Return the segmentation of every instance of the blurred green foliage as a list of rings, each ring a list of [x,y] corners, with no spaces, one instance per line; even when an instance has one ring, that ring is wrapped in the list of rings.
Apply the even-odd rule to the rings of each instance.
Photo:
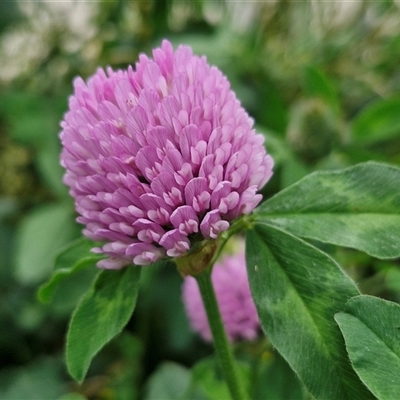
[[[77,74],[87,78],[99,66],[125,67],[134,63],[140,52],[148,52],[164,38],[191,45],[195,53],[204,54],[227,75],[241,102],[255,120],[257,129],[265,135],[267,148],[276,161],[274,177],[262,192],[267,197],[314,170],[343,167],[371,159],[400,164],[400,6],[398,1],[320,2],[313,1],[233,2],[220,0],[73,2],[0,2],[0,202],[0,399],[118,399],[157,398],[167,381],[171,397],[212,398],[202,385],[206,382],[215,389],[213,393],[223,393],[225,388],[211,368],[204,367],[210,360],[198,363],[191,381],[187,374],[188,369],[213,350],[190,332],[180,298],[181,278],[172,267],[160,267],[144,270],[137,309],[125,332],[105,348],[95,360],[83,385],[78,387],[68,376],[62,364],[64,339],[69,314],[94,276],[83,268],[78,282],[65,280],[56,292],[54,303],[43,305],[36,298],[37,286],[46,281],[57,253],[59,260],[66,245],[80,235],[72,203],[62,182],[62,169],[59,165],[59,123],[66,108],[72,80]],[[328,249],[360,286],[362,291],[400,302],[400,261],[379,262],[364,254],[332,247]],[[272,387],[254,387],[254,398],[266,398],[268,392],[282,399],[293,398],[303,390],[284,362],[271,350],[263,350],[264,343],[255,348],[237,349],[247,367],[256,369]],[[285,387],[274,374],[281,370],[293,384]]]

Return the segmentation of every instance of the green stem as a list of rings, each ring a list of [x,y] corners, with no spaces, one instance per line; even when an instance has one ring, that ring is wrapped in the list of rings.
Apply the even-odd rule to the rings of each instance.
[[[240,375],[235,364],[234,359],[221,317],[211,279],[211,268],[208,269],[196,276],[195,277],[198,283],[211,330],[218,359],[224,373],[226,381],[233,400],[243,400],[248,398]]]

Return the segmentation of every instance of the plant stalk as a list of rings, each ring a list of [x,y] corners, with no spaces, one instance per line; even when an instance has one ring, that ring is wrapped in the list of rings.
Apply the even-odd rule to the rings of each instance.
[[[195,277],[198,283],[203,302],[212,334],[217,357],[224,374],[231,396],[233,400],[244,400],[248,398],[242,381],[242,377],[239,372],[232,353],[230,344],[228,340],[222,320],[211,279],[211,272],[212,268],[209,268]]]

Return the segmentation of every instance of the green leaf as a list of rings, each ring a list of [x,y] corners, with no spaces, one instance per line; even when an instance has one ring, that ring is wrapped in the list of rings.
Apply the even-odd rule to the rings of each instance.
[[[83,269],[93,266],[102,258],[102,256],[91,253],[91,249],[94,247],[95,243],[86,238],[82,237],[71,242],[60,251],[56,257],[55,262],[54,271],[49,280],[39,287],[38,296],[39,300],[45,303],[49,302],[53,299],[54,294],[61,282],[75,274]]]
[[[396,263],[394,262],[389,268],[386,272],[385,277],[384,275],[385,286],[390,290],[394,292],[399,292],[400,294],[400,269]]]
[[[35,150],[35,166],[39,173],[42,181],[57,195],[61,197],[66,197],[68,192],[67,186],[62,183],[62,175],[64,171],[59,162],[59,155],[61,147],[58,136],[60,112],[58,109],[59,98],[52,96],[42,96],[26,91],[14,91],[5,92],[0,99],[0,111],[4,112],[6,120],[10,126],[10,132],[13,139],[21,143],[28,145]]]
[[[84,268],[65,278],[63,278],[59,285],[54,287],[54,294],[51,299],[51,303],[46,307],[47,311],[58,318],[69,317],[77,306],[83,296],[96,278],[99,272],[98,268],[92,265],[92,267]]]
[[[53,258],[59,249],[74,238],[76,231],[76,226],[73,220],[73,213],[71,208],[67,204],[63,204],[48,205],[35,210],[28,215],[23,221],[19,229],[16,246],[16,266],[15,273],[17,278],[21,283],[28,284],[36,284],[47,276],[51,271]]]
[[[274,166],[276,167],[284,164],[293,157],[287,142],[282,136],[277,133],[266,128],[260,125],[256,125],[255,128],[257,132],[262,134],[265,138],[265,144],[267,148],[268,152],[274,160]]]
[[[44,143],[49,134],[55,132],[53,129],[57,127],[57,120],[52,112],[48,112],[52,105],[52,101],[45,96],[41,96],[37,94],[26,91],[12,90],[4,92],[1,96],[0,109],[6,117],[10,125],[10,132],[13,139],[23,143],[35,146]]]
[[[61,249],[56,256],[54,263],[54,268],[55,272],[59,272],[66,269],[70,269],[74,264],[82,262],[89,259],[97,262],[100,259],[104,257],[104,256],[97,254],[92,253],[91,249],[100,243],[95,242],[85,237],[81,237],[74,240],[69,243]]]
[[[223,376],[223,373],[217,360],[213,357],[209,357],[202,360],[195,365],[192,369],[192,378],[188,389],[183,395],[182,399],[187,400],[191,399],[202,400],[211,400],[230,399],[231,397],[227,384]],[[246,390],[248,390],[249,377],[250,373],[248,364],[241,362],[237,364],[238,368],[238,372],[242,375],[243,379],[246,383]]]
[[[14,280],[12,276],[14,272],[10,267],[13,261],[13,252],[10,251],[14,243],[15,232],[13,228],[10,224],[5,221],[3,222],[0,218],[0,281],[5,287],[9,281]]]
[[[246,244],[246,259],[250,285],[261,323],[269,340],[286,360],[303,382],[309,391],[317,399],[326,400],[333,399],[365,400],[371,397],[352,369],[348,360],[342,335],[334,320],[334,315],[342,310],[347,300],[359,294],[355,285],[340,269],[336,262],[327,255],[304,241],[274,227],[262,224],[255,224],[253,228],[247,231]]]
[[[131,266],[119,270],[105,270],[101,272],[91,288],[85,295],[72,316],[67,337],[66,359],[68,370],[72,377],[82,383],[91,361],[101,348],[122,330],[128,321],[135,308],[138,292],[141,267]]]
[[[285,188],[293,184],[306,176],[310,172],[308,168],[304,164],[299,161],[293,156],[292,158],[286,160],[286,162],[282,165],[281,180],[281,188]]]
[[[179,352],[183,352],[189,350],[193,340],[194,335],[189,325],[182,300],[181,288],[182,284],[182,277],[176,273],[176,269],[175,265],[170,265],[170,269],[167,264],[164,268],[159,268],[151,283],[151,289],[143,293],[146,298],[144,301],[148,304],[147,312],[151,314],[151,310],[157,310],[157,321],[162,327],[163,340],[167,341],[169,349]],[[168,263],[167,259],[157,262],[162,265]],[[146,268],[144,272],[148,273],[150,269]],[[142,282],[145,275],[143,272],[142,277]]]
[[[399,111],[400,107],[400,97],[384,100],[379,100],[364,108],[355,118],[352,123],[352,135],[354,142],[363,145],[370,145],[380,141],[390,139],[396,136],[400,135],[400,115]]]
[[[274,196],[255,210],[256,219],[287,231],[297,236],[360,250],[368,254],[382,259],[400,257],[400,193],[399,189],[400,175],[400,168],[374,162],[367,162],[346,169],[334,171],[320,171],[311,174]]]
[[[42,179],[53,193],[59,196],[60,198],[68,196],[68,190],[67,186],[63,184],[62,178],[64,171],[60,164],[59,158],[60,150],[60,145],[58,136],[54,135],[47,138],[47,140],[37,149],[35,162],[36,162],[38,170]]]
[[[273,359],[265,361],[262,357],[260,361],[261,365],[258,372],[256,380],[252,386],[252,398],[259,399],[290,400],[304,400],[308,398],[303,386],[293,371],[279,353],[275,352],[267,354],[267,356]]]
[[[340,108],[340,104],[337,93],[334,85],[330,81],[326,75],[321,70],[313,66],[309,66],[304,69],[303,78],[303,84],[304,90],[306,95],[310,97],[318,97],[324,100],[332,107],[335,112],[338,112]]]
[[[346,313],[337,313],[335,318],[343,334],[350,359],[355,370],[364,383],[379,400],[387,400],[398,399],[400,395],[400,305],[371,296],[362,295],[353,298],[348,301],[345,308]]]
[[[143,400],[157,400],[161,399],[166,400],[173,400],[181,398],[190,382],[190,372],[187,368],[172,362],[163,362],[151,376],[147,382],[146,393]]]
[[[144,365],[143,359],[144,347],[142,342],[136,337],[132,335],[129,331],[125,330],[107,347],[107,355],[108,365],[118,365],[118,368],[110,367],[107,374],[111,378],[107,385],[106,390],[113,394],[113,398],[120,400],[138,400],[141,389],[139,382],[142,382]],[[112,360],[108,355],[112,354]]]
[[[8,369],[3,368],[0,377],[0,399],[9,400],[53,400],[57,398],[65,392],[65,385],[62,374],[62,364],[61,360],[53,358],[39,358],[21,367],[16,367]]]
[[[288,113],[287,108],[283,100],[281,90],[277,87],[276,83],[267,76],[268,75],[254,76],[254,83],[258,90],[258,97],[263,100],[258,103],[258,109],[254,111],[258,114],[257,122],[276,132],[283,135],[286,130],[288,122]],[[265,104],[268,104],[268,112],[265,112]]]

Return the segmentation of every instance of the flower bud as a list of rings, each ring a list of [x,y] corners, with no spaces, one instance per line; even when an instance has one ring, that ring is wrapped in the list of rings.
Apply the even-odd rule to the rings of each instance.
[[[287,140],[290,145],[296,154],[304,161],[311,164],[322,158],[330,153],[335,145],[340,142],[340,123],[337,117],[331,108],[326,103],[319,99],[314,98],[300,101],[296,104],[292,110],[291,116],[287,130]]]

